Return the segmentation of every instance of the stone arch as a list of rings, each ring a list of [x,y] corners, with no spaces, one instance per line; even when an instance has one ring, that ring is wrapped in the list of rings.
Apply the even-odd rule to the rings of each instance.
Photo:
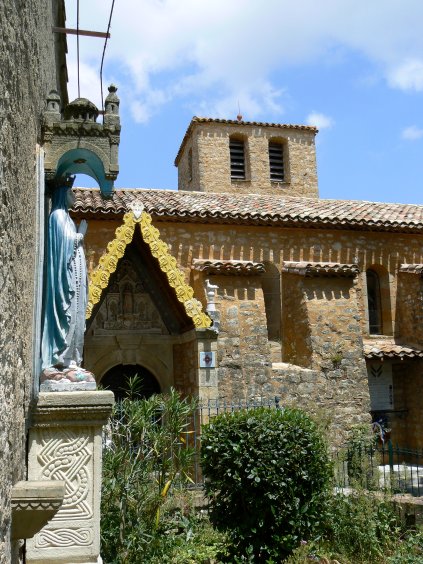
[[[101,350],[95,349],[89,352],[85,359],[86,368],[93,372],[96,376],[98,384],[100,383],[105,374],[117,365],[137,365],[142,366],[152,374],[159,384],[161,391],[167,391],[173,384],[173,353],[171,349],[167,350],[165,346],[143,345],[138,343],[136,349],[133,342],[126,344],[123,339],[117,348],[112,343]]]
[[[158,381],[152,372],[145,367],[139,364],[116,364],[105,373],[101,379],[100,383],[104,388],[114,392],[116,400],[123,399],[127,392],[129,379],[137,375],[140,379],[139,398],[147,398],[154,394],[161,393],[162,389]]]
[[[54,160],[54,166],[56,170],[56,176],[60,178],[70,174],[86,174],[92,178],[105,190],[111,190],[113,186],[113,182],[106,177],[106,170],[109,168],[110,160],[104,152],[90,143],[82,140],[80,143],[70,143],[63,147],[61,152],[56,154]]]

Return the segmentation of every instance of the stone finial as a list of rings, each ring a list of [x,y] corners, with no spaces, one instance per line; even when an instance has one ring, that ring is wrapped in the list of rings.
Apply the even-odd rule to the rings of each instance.
[[[120,126],[119,110],[120,100],[116,93],[117,88],[113,83],[108,87],[109,93],[105,100],[105,105],[104,124],[107,126]]]
[[[117,87],[112,83],[108,88],[109,93],[105,100],[105,112],[117,115],[119,114],[119,110],[120,100],[116,93]]]
[[[44,122],[46,125],[50,125],[57,121],[60,121],[61,117],[61,100],[59,95],[57,91],[53,89],[49,93],[46,100],[47,106],[46,110],[44,112]]]

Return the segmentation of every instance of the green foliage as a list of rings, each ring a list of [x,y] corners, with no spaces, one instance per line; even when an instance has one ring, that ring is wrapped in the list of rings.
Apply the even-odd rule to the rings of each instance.
[[[210,520],[220,530],[227,532],[231,545],[232,562],[243,561],[278,562],[298,545],[301,539],[308,538],[322,528],[322,518],[331,472],[331,468],[325,442],[315,422],[301,410],[295,409],[273,410],[261,408],[253,411],[219,415],[203,428],[202,443],[202,468],[206,478],[205,489],[210,501]]]
[[[348,466],[348,476],[350,485],[355,488],[363,488],[371,490],[379,489],[378,479],[379,475],[378,466],[380,457],[377,452],[376,445],[376,438],[372,431],[371,425],[361,424],[351,428],[348,442],[346,447],[344,456]]]
[[[327,514],[327,526],[324,536],[327,543],[338,555],[346,556],[353,562],[385,562],[385,556],[394,548],[401,531],[401,527],[399,515],[390,499],[366,492],[355,490],[346,495],[340,493],[332,496],[329,500]]]
[[[136,395],[137,379],[131,381],[129,395],[115,406],[103,455],[103,482],[101,516],[102,553],[107,563],[129,563],[148,562],[152,555],[166,551],[166,539],[163,535],[163,509],[174,487],[189,481],[188,471],[193,459],[193,450],[184,445],[184,435],[189,432],[188,421],[195,408],[195,402],[181,399],[173,389],[169,395],[157,395],[145,400],[133,399]]]
[[[386,560],[387,564],[423,564],[423,532],[420,530],[415,532],[414,531],[404,536],[404,538],[400,538],[395,551],[393,555]]]
[[[167,563],[176,564],[195,564],[212,562],[216,562],[219,555],[224,554],[226,549],[226,542],[225,535],[213,528],[208,518],[207,512],[203,510],[199,511],[192,510],[187,514],[178,513],[173,517],[173,527],[169,526],[167,533],[173,537],[173,542],[172,549],[156,564],[163,564]]]

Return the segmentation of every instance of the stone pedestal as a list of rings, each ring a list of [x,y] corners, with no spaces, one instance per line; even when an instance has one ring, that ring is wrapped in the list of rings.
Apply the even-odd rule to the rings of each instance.
[[[42,564],[71,564],[82,563],[86,564],[100,561],[100,505],[102,442],[102,428],[109,417],[114,400],[113,393],[106,391],[92,391],[88,392],[52,392],[41,393],[33,414],[32,426],[29,436],[28,480],[60,480],[65,482],[65,494],[62,506],[51,521],[32,538],[27,541],[26,563]]]

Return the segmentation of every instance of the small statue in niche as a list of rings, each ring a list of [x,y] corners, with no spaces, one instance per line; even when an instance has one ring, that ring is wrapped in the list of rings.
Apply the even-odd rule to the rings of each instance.
[[[83,244],[83,239],[87,229],[87,222],[82,220],[77,230],[74,222],[70,217],[68,210],[74,203],[74,196],[70,186],[63,186],[55,189],[52,198],[52,208],[49,219],[44,313],[42,341],[42,366],[41,383],[47,380],[66,382],[96,382],[92,373],[81,368],[85,326],[85,314],[87,302],[87,272]]]

